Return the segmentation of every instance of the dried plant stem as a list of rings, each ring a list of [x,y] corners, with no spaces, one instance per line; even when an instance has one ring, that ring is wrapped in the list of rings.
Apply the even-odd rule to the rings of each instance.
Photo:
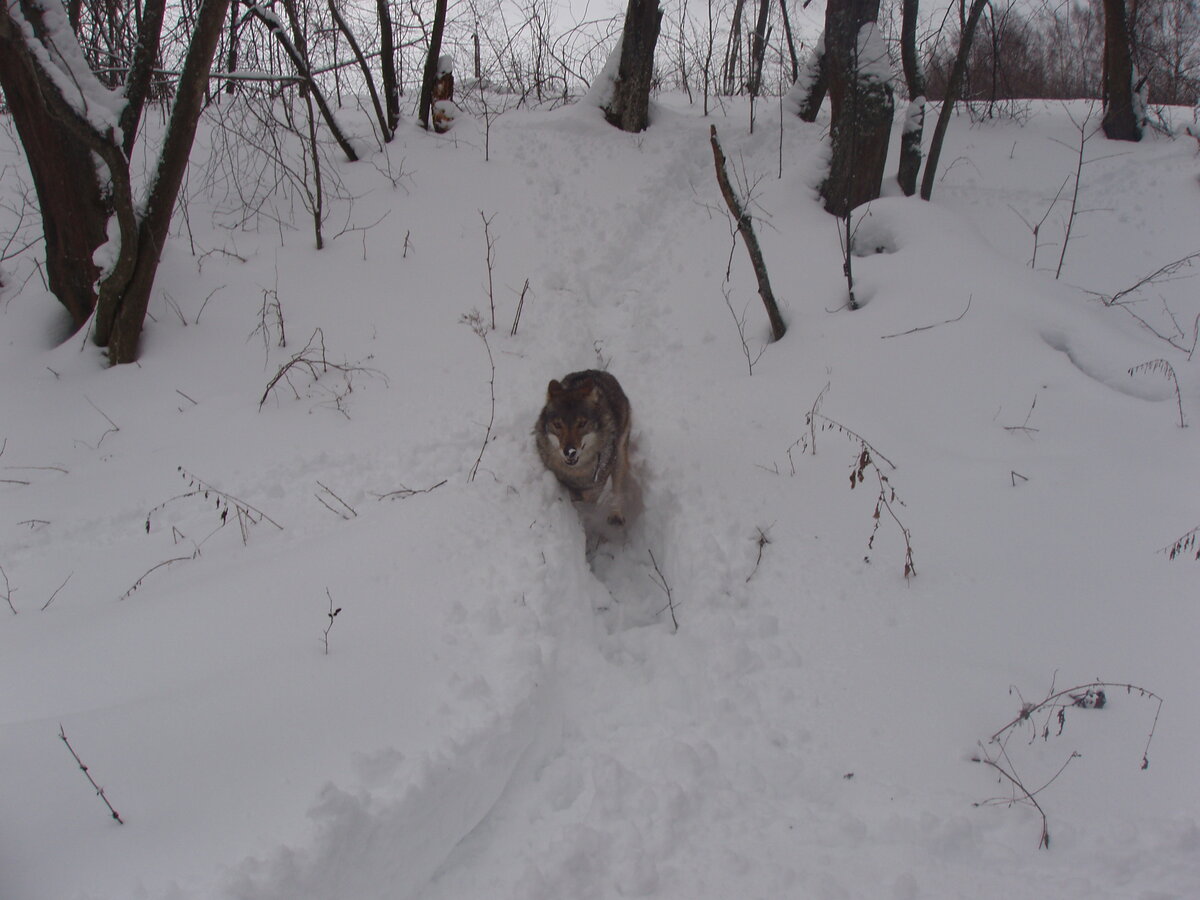
[[[495,216],[495,212],[489,217],[480,209],[479,214],[483,223],[486,249],[485,259],[487,272],[487,289],[491,314],[490,323],[491,330],[495,330],[496,325],[494,292],[493,281],[496,239],[490,234],[490,225]]]
[[[112,818],[118,823],[123,825],[124,821],[108,799],[104,789],[95,780],[89,771],[89,767],[85,764],[72,746],[65,733],[64,727],[60,723],[60,731],[59,736],[92,786],[96,793],[102,800],[110,812]]]
[[[45,611],[52,603],[57,596],[71,579],[74,573],[72,572],[67,577],[54,591],[46,602],[41,608],[41,611]]]
[[[487,334],[487,329],[480,314],[477,310],[473,310],[471,314],[463,316],[463,322],[469,325],[482,342],[485,348],[490,368],[489,384],[490,398],[490,413],[483,441],[478,455],[468,473],[468,482],[472,482],[478,473],[482,458],[492,438],[492,430],[494,425],[496,406],[495,383],[496,367]]]
[[[1160,358],[1140,364],[1129,369],[1130,376],[1146,372],[1159,373],[1170,379],[1174,387],[1174,392],[1177,403],[1179,422],[1179,427],[1183,428],[1187,427],[1184,416],[1179,382],[1174,368],[1169,361]]]
[[[340,607],[334,608],[330,591],[326,587],[326,592],[329,606],[327,615],[328,621],[326,626],[323,631],[323,639],[325,656],[329,654],[329,635],[336,618],[343,609]]]
[[[5,599],[13,615],[17,615],[17,611],[12,601],[12,589],[7,574],[2,565],[0,565],[0,577],[3,578],[5,587],[4,591],[5,595]]]
[[[648,551],[655,574],[649,577],[665,592],[667,599],[667,605],[664,609],[669,610],[673,626],[675,632],[678,632],[679,625],[676,616],[672,590],[661,570],[651,548]]]

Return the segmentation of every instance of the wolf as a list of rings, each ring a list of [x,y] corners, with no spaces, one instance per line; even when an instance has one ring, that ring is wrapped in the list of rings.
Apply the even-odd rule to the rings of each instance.
[[[538,452],[543,463],[569,491],[573,500],[595,504],[611,477],[612,487],[608,520],[611,525],[625,524],[627,491],[630,483],[629,460],[629,442],[631,426],[631,406],[617,379],[606,371],[586,370],[568,374],[560,380],[549,381],[546,401],[534,430]]]

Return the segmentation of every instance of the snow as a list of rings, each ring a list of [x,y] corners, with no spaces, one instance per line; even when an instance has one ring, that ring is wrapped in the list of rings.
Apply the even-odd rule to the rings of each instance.
[[[119,120],[125,101],[123,91],[107,89],[91,71],[69,21],[66,6],[58,3],[33,3],[39,10],[47,39],[45,44],[37,40],[32,23],[27,20],[19,4],[9,2],[9,14],[16,26],[23,31],[26,45],[36,61],[75,112],[101,135],[114,134],[113,141],[119,143],[121,139]]]
[[[1200,883],[1200,794],[1191,754],[1199,739],[1197,564],[1158,552],[1200,521],[1195,484],[1198,362],[1146,328],[1190,346],[1200,301],[1186,276],[1155,283],[1115,308],[1096,300],[1199,248],[1195,144],[1155,135],[1129,146],[1088,139],[1077,226],[1055,281],[1069,191],[1031,235],[1074,163],[1083,108],[1033,103],[1021,122],[953,120],[931,204],[889,194],[856,215],[853,268],[861,310],[848,311],[837,226],[815,199],[828,123],[784,119],[782,179],[777,131],[732,102],[719,125],[726,154],[754,185],[756,226],[790,331],[748,370],[722,291],[732,243],[700,111],[668,95],[643,135],[622,135],[592,105],[508,112],[490,122],[490,162],[484,162],[484,126],[464,113],[442,139],[408,125],[367,163],[337,165],[346,190],[334,220],[358,226],[315,252],[307,225],[230,228],[243,215],[204,193],[220,135],[200,130],[189,187],[189,221],[166,249],[138,365],[111,369],[78,335],[62,344],[58,305],[15,259],[0,298],[0,564],[15,615],[0,604],[0,895],[15,900],[418,898],[1069,898],[1192,897]],[[530,433],[550,378],[600,364],[618,375],[634,407],[634,456],[645,509],[623,534],[586,524],[536,458]],[[1068,709],[1061,737],[1022,726],[1004,748],[1018,776],[1038,793],[1053,840],[1039,850],[1040,816],[975,757],[1025,703],[1094,679],[1145,687],[1165,702],[1110,688],[1104,709]],[[731,298],[754,352],[769,333],[743,247],[732,247]],[[885,509],[869,549],[880,490],[873,468],[850,490],[862,446],[866,440],[910,536],[916,576],[904,578],[905,536]],[[266,386],[319,327],[333,371],[293,371],[258,407]],[[482,210],[492,223],[496,328],[482,339],[461,321],[476,308],[490,321]],[[1188,428],[1179,428],[1172,382],[1128,369],[1161,357],[1177,372]],[[60,726],[126,824],[114,823],[59,739]],[[509,336],[524,280],[530,284],[515,336]]]
[[[866,80],[874,80],[884,85],[891,85],[892,73],[891,63],[882,33],[876,22],[870,21],[863,24],[857,36],[856,47],[859,76]]]

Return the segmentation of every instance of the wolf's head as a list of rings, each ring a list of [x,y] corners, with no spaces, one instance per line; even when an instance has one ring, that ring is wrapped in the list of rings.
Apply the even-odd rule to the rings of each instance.
[[[557,380],[550,380],[544,412],[544,427],[546,433],[557,445],[566,466],[575,466],[594,441],[596,433],[602,428],[599,413],[600,392],[596,384],[589,378],[566,387]]]

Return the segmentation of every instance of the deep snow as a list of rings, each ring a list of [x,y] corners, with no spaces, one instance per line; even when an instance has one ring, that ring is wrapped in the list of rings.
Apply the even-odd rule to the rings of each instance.
[[[1032,105],[1023,122],[954,120],[932,204],[898,197],[892,186],[860,221],[853,264],[861,310],[847,311],[837,228],[816,200],[825,131],[759,103],[754,133],[740,103],[710,120],[678,98],[663,99],[645,135],[619,134],[590,106],[508,113],[485,125],[464,114],[443,139],[403,127],[393,145],[339,171],[353,200],[337,203],[328,232],[355,225],[318,254],[300,209],[278,194],[244,228],[236,190],[219,174],[220,133],[202,129],[188,185],[188,212],[163,260],[140,364],[112,370],[78,335],[56,346],[62,320],[26,257],[8,265],[0,298],[0,557],[15,613],[0,609],[0,896],[17,900],[80,898],[730,898],[1164,898],[1200,893],[1200,792],[1191,755],[1200,738],[1197,563],[1158,552],[1200,522],[1196,488],[1199,362],[1086,292],[1112,293],[1200,247],[1195,142],[1155,135],[1135,147],[1088,140],[1077,221],[1056,281],[1069,190],[1042,224],[1035,271],[1031,230],[1073,171],[1084,106]],[[530,431],[550,377],[607,365],[631,397],[644,513],[621,535],[592,535],[533,453]],[[970,757],[1027,702],[1092,679],[1140,685],[1166,702],[1112,690],[1104,710],[1068,709],[1061,737],[1022,729],[1006,744],[1007,762],[1032,790],[1080,753],[1039,796],[1053,840],[1039,851],[1040,817],[1005,784]],[[706,137],[711,120],[754,201],[760,240],[791,330],[748,371],[734,319],[744,313],[752,357],[768,332],[742,246],[733,247]],[[1130,296],[1139,317],[1189,347],[1200,306],[1195,280],[1175,277]],[[852,492],[849,477],[862,447],[846,430],[868,441],[910,535],[917,576],[904,579],[905,539],[885,509],[869,550],[879,489],[873,468]],[[317,331],[336,370],[264,388]],[[476,309],[490,323],[483,218],[495,240],[495,328],[482,340],[462,318]],[[61,727],[127,824],[113,823],[58,738]],[[1183,429],[1170,379],[1130,367],[1165,358],[1182,388]],[[10,197],[24,175],[10,141],[0,148]],[[524,281],[530,285],[515,337],[509,334]]]

